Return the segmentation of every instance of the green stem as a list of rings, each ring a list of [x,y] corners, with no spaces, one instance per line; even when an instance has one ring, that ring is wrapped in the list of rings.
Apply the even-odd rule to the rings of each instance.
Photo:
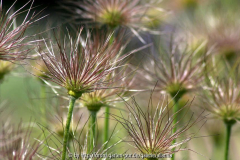
[[[106,106],[105,111],[105,118],[104,133],[104,143],[107,142],[109,137],[108,138],[109,134],[108,136],[109,131],[108,133],[109,127],[109,116],[110,110],[109,106]]]
[[[75,97],[70,96],[69,102],[69,106],[67,118],[66,125],[64,131],[63,145],[62,160],[66,160],[66,154],[68,142],[69,137],[69,133],[70,125],[72,117],[73,110],[76,99]]]
[[[175,104],[174,103],[173,110],[173,114],[175,114],[177,112],[179,108],[179,103],[178,105],[179,100],[177,99],[173,99]],[[174,126],[177,122],[178,120],[176,116],[173,120],[173,124]],[[173,129],[173,133],[171,134],[173,134],[177,131],[177,127],[175,126]],[[175,155],[173,154],[171,159],[174,160],[175,159]],[[175,138],[172,143],[173,145],[176,141],[176,140]]]
[[[91,115],[89,123],[89,133],[90,131],[89,135],[88,148],[88,153],[94,152],[93,151],[94,148],[95,144],[94,146],[96,135],[96,119],[97,111],[89,111]]]
[[[225,152],[225,156],[224,160],[228,160],[229,154],[229,146],[230,142],[231,130],[232,126],[234,123],[227,121],[225,121],[226,131],[226,141]]]

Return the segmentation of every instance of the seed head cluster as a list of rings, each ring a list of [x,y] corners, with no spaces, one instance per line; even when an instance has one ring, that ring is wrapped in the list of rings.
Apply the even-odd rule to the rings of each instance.
[[[169,104],[166,105],[164,101],[159,101],[157,106],[153,107],[152,97],[150,98],[148,106],[146,107],[147,111],[144,111],[142,107],[138,104],[134,98],[132,98],[132,104],[126,102],[126,106],[129,113],[129,117],[127,118],[122,114],[123,116],[111,115],[118,120],[126,130],[131,138],[132,142],[137,150],[144,154],[172,154],[184,150],[189,150],[186,148],[181,148],[181,146],[189,141],[194,138],[195,134],[191,134],[187,136],[186,132],[195,124],[201,122],[206,117],[202,116],[203,111],[199,117],[192,122],[192,116],[189,121],[177,129],[176,133],[172,133],[174,127],[178,125],[182,119],[178,117],[178,116],[182,111],[185,116],[189,111],[190,104],[186,104],[183,108],[174,114],[170,114],[170,109],[173,107],[169,107]],[[173,123],[175,118],[179,118],[178,119],[177,123]],[[177,142],[173,143],[174,140],[177,140]],[[182,110],[186,109],[186,111]]]

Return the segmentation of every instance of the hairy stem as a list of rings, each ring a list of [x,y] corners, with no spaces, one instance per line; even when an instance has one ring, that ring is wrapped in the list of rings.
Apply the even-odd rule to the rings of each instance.
[[[91,117],[90,116],[89,127],[89,135],[88,148],[87,146],[88,150],[88,154],[89,153],[93,152],[94,147],[95,145],[94,146],[96,135],[96,119],[97,111],[90,111]]]
[[[229,122],[230,121],[225,121],[226,131],[226,137],[225,152],[225,156],[224,160],[228,160],[229,154],[229,146],[230,142],[231,130],[233,123]]]
[[[107,106],[105,109],[105,116],[104,131],[104,142],[103,143],[107,142],[109,137],[109,133],[108,135],[109,131],[108,133],[109,127],[109,116],[110,108]]]
[[[75,97],[70,96],[69,103],[68,113],[67,117],[66,124],[64,131],[63,145],[62,160],[66,160],[66,153],[68,144],[69,134],[70,125],[72,117],[73,110],[76,99]]]

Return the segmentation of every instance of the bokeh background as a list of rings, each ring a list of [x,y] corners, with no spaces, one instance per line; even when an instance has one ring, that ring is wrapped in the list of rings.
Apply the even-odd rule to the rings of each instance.
[[[219,77],[225,77],[225,63],[220,61],[223,58],[228,60],[232,66],[239,60],[240,44],[240,24],[239,13],[240,1],[236,0],[164,0],[159,7],[163,8],[167,11],[162,15],[158,12],[150,11],[146,14],[152,15],[153,19],[149,26],[154,30],[160,31],[165,34],[159,35],[151,35],[145,31],[140,35],[149,43],[156,39],[161,39],[162,44],[168,44],[171,36],[182,38],[186,37],[190,37],[189,45],[193,46],[204,42],[207,38],[210,42],[209,45],[215,45],[220,48],[216,54],[217,58],[220,62],[218,63],[219,69]],[[3,78],[5,79],[0,83],[0,98],[6,107],[3,123],[11,117],[11,121],[16,122],[22,121],[27,124],[31,120],[40,124],[45,123],[41,109],[41,105],[47,105],[48,111],[47,122],[54,127],[55,123],[59,123],[57,116],[61,117],[63,112],[66,112],[66,107],[68,103],[65,99],[60,98],[49,88],[45,87],[45,98],[42,98],[41,91],[43,83],[37,78],[31,75],[32,68],[25,64],[22,65],[16,64],[13,70]],[[200,126],[196,125],[189,132],[198,132],[199,138],[192,139],[187,147],[197,152],[185,151],[177,155],[177,159],[185,160],[198,160],[209,159],[218,160],[223,159],[224,142],[225,134],[224,126],[220,120],[208,119],[207,123],[199,131]],[[53,28],[63,30],[67,27],[72,34],[84,23],[80,21],[79,24],[71,23],[68,18],[68,11],[61,6],[68,0],[35,0],[34,4],[36,12],[43,10],[41,15],[49,15],[35,24],[27,30],[26,34],[41,33],[36,37],[47,36],[51,34]],[[240,134],[239,124],[235,124],[233,128],[231,140],[230,153],[231,160],[238,160],[240,156]],[[197,93],[184,96],[182,103],[195,97],[194,103],[192,104],[191,111],[198,114],[199,110],[199,103],[201,100]],[[144,58],[150,50],[146,49],[134,55],[130,60],[133,65],[139,64],[144,62]],[[146,106],[149,98],[149,92],[142,92],[136,95],[137,100],[142,107]],[[76,107],[74,113],[75,118],[78,119],[83,112],[82,123],[88,118],[86,108]],[[111,144],[127,136],[122,127],[118,124],[116,131],[121,132],[113,136]],[[142,45],[138,38],[134,37],[128,45],[127,50],[132,50]],[[113,147],[112,152],[121,153],[127,151],[125,142]],[[104,112],[103,110],[98,114],[99,118],[99,135],[101,135],[101,130]],[[119,113],[119,108],[124,110],[124,103],[119,103],[110,112]],[[14,2],[14,0],[3,0],[3,8],[9,8]],[[27,0],[17,0],[14,10],[26,4]],[[38,125],[35,125],[33,136],[42,135]],[[117,122],[111,119],[111,131],[114,128]],[[136,82],[135,86],[141,86],[140,82]],[[136,152],[133,148],[129,152]],[[153,99],[157,101],[157,96]],[[130,149],[132,146],[127,145]]]

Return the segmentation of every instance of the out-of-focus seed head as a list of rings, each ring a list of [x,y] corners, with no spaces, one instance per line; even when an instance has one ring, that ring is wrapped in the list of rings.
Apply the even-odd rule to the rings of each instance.
[[[177,12],[181,11],[180,12],[184,11],[186,12],[190,11],[189,15],[193,14],[196,12],[192,12],[197,10],[205,3],[209,1],[205,0],[174,0],[172,1],[166,1],[166,2],[170,7],[170,9],[176,12]]]
[[[199,0],[181,0],[182,5],[183,7],[188,9],[193,8],[197,8],[197,7],[199,4],[200,3]]]
[[[166,88],[166,91],[172,96],[170,97],[175,97],[176,95],[176,99],[180,99],[184,94],[188,92],[188,91],[182,84],[176,83],[171,83],[173,84],[168,84]]]
[[[25,160],[38,158],[38,151],[40,146],[40,142],[39,145],[36,140],[33,144],[30,140],[31,138],[32,129],[32,125],[27,126],[29,127],[24,127],[22,123],[21,122],[17,125],[13,125],[8,123],[6,123],[6,118],[4,121],[3,128],[1,128],[0,139],[0,158],[3,159]]]
[[[162,0],[150,0],[146,1],[138,0],[84,0],[81,2],[77,2],[72,0],[65,3],[67,4],[62,4],[62,8],[69,12],[68,14],[63,14],[67,16],[67,21],[72,20],[76,24],[85,24],[88,26],[98,28],[102,27],[106,27],[111,31],[119,27],[123,28],[127,28],[131,30],[134,35],[138,37],[141,42],[146,43],[144,39],[141,37],[140,32],[145,31],[156,34],[161,33],[158,31],[154,31],[152,25],[154,20],[156,25],[158,18],[153,19],[152,15],[146,13],[150,10],[154,9],[162,17],[166,16],[166,11],[160,7]]]
[[[32,65],[32,69],[33,67],[32,71],[34,75],[36,75],[37,78],[42,82],[44,82],[40,79],[42,78],[45,79],[43,78],[48,78],[47,75],[48,73],[49,75],[48,71],[49,72],[47,68],[44,64],[44,63],[40,58],[39,60],[35,60],[33,64]]]
[[[227,122],[233,122],[233,123],[240,120],[240,87],[239,83],[235,79],[230,76],[230,77],[227,78],[220,81],[213,81],[215,80],[211,77],[210,76],[211,83],[209,83],[208,90],[206,90],[204,98],[202,102],[204,102],[204,105],[200,105],[202,106],[211,113],[213,114],[214,118],[217,118]]]
[[[193,35],[198,35],[198,37],[202,37],[207,42],[206,45],[209,49],[210,48],[214,46],[214,52],[216,57],[221,59],[223,58],[229,62],[232,63],[239,57],[240,49],[239,44],[240,36],[240,32],[239,25],[240,27],[240,22],[238,18],[239,13],[226,12],[226,10],[222,9],[219,10],[214,12],[213,10],[204,8],[206,9],[199,9],[199,10],[196,15],[195,19],[197,19],[197,21],[193,21],[188,24],[190,22],[186,20],[183,20],[182,25],[186,25],[187,23],[187,28],[189,28]]]
[[[19,9],[15,11],[14,12],[13,7],[16,2],[6,11],[4,10],[2,0],[0,3],[0,60],[10,61],[21,60],[25,59],[30,49],[26,48],[30,43],[30,40],[27,41],[28,36],[25,35],[25,32],[28,27],[33,23],[40,19],[34,20],[36,16],[38,16],[39,13],[30,15],[30,11],[32,10],[33,1],[31,0]],[[21,23],[17,25],[17,20],[20,14],[24,14],[22,13],[26,13],[26,15],[24,19]],[[32,3],[29,9],[25,10],[23,9],[30,3]]]
[[[210,47],[214,46],[216,55],[218,55],[222,58],[223,56],[226,60],[230,61],[234,60],[234,58],[238,57],[238,52],[239,54],[240,50],[238,43],[240,38],[239,34],[240,32],[239,28],[240,24],[240,22],[237,17],[238,17],[238,13],[227,13],[223,10],[220,12],[207,11],[209,10],[206,11],[202,11],[202,13],[198,14],[198,17],[199,21],[197,25],[197,27],[195,23],[192,27],[195,33],[193,34],[198,33],[202,34],[202,36],[206,37],[208,41],[207,45]],[[208,14],[208,16],[207,17],[204,15]]]
[[[143,19],[148,19],[146,12],[151,9],[154,8],[158,8],[159,14],[163,14],[163,9],[159,8],[158,6],[161,1],[151,0],[147,2],[138,0],[85,0],[81,3],[77,2],[67,2],[74,5],[74,10],[73,8],[69,8],[70,13],[71,12],[75,12],[73,17],[76,21],[80,18],[88,19],[87,20],[87,22],[98,23],[102,25],[106,25],[112,28],[114,28],[120,26],[125,26],[134,27],[140,28],[143,21]]]
[[[109,6],[107,10],[103,10],[99,15],[98,19],[95,20],[104,24],[106,24],[112,28],[114,28],[118,26],[124,25],[128,23],[127,17],[122,14],[120,9],[115,7],[116,8]]]
[[[66,121],[67,117],[65,114],[61,119],[59,116],[57,120],[52,120],[51,125],[52,131],[62,138],[64,137],[64,128]],[[70,133],[69,137],[69,141],[72,141],[73,139],[73,135],[76,134],[76,133],[81,131],[81,129],[78,125],[78,122],[75,116],[74,117],[72,121],[72,124],[70,125],[69,132]],[[54,117],[55,119],[57,118],[55,117]]]
[[[147,10],[144,17],[142,19],[143,26],[148,27],[146,28],[153,29],[159,27],[167,18],[168,17],[167,14],[163,14],[159,13],[159,12],[158,8],[152,8],[148,10]]]
[[[124,69],[124,71],[122,70],[117,72],[117,71],[114,72],[110,74],[106,77],[106,79],[109,83],[109,89],[99,90],[94,91],[94,92],[83,94],[80,100],[80,102],[83,106],[88,108],[88,110],[93,111],[98,111],[101,107],[106,106],[104,107],[114,106],[116,102],[122,101],[122,98],[120,97],[128,98],[123,96],[127,96],[128,93],[127,93],[133,85],[135,77],[132,77],[133,73],[131,70],[130,72]]]
[[[168,49],[159,49],[158,44],[152,50],[152,55],[148,55],[150,59],[143,64],[142,70],[139,70],[139,77],[142,81],[144,85],[148,84],[148,85],[152,86],[158,81],[156,88],[156,90],[160,90],[167,93],[173,97],[178,101],[183,95],[193,90],[198,89],[200,85],[204,78],[205,67],[206,65],[205,58],[209,56],[209,52],[205,52],[204,56],[197,55],[199,50],[202,46],[200,46],[194,50],[185,44],[186,47],[178,46],[183,43],[178,44],[178,42],[171,42],[169,51],[165,51]]]
[[[209,40],[209,45],[215,45],[216,51],[219,55],[220,54],[230,61],[237,57],[240,52],[239,42],[240,38],[239,33],[240,35],[240,28],[239,30],[240,22],[232,22],[231,20],[227,19],[221,19],[220,17],[220,22],[213,28],[208,32]]]
[[[105,102],[105,100],[102,95],[102,92],[106,91],[104,90],[100,90],[98,91],[99,90],[89,93],[83,94],[83,96],[81,98],[83,102],[81,103],[86,107],[87,107],[89,111],[94,111],[96,112],[100,110],[100,108],[106,105]]]
[[[182,29],[177,30],[175,34],[174,35],[175,43],[179,44],[178,45],[178,48],[183,51],[186,49],[186,45],[187,45],[187,49],[189,53],[194,52],[196,52],[195,55],[200,57],[205,56],[206,50],[211,50],[213,49],[209,48],[211,46],[208,46],[208,39],[207,35],[202,34],[202,32],[196,32],[190,29],[189,31],[188,27],[189,29],[188,24],[189,22],[185,21],[187,22],[183,23],[187,26]]]
[[[10,73],[14,66],[14,64],[10,62],[6,61],[0,60],[0,82],[2,82],[6,74],[7,75],[9,73]]]

